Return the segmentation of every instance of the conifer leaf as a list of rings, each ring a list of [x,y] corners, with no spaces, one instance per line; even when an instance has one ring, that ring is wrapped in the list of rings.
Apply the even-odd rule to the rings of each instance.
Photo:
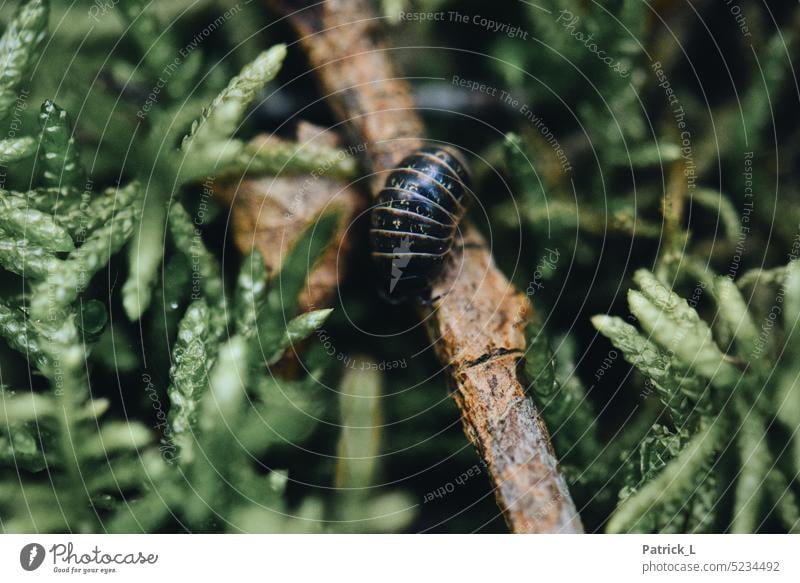
[[[505,135],[504,147],[509,174],[524,192],[531,205],[547,204],[547,190],[542,174],[536,165],[536,157],[531,155],[522,137],[514,133],[509,133]]]
[[[7,270],[18,274],[22,276],[37,279],[45,278],[50,274],[59,270],[64,263],[50,252],[38,246],[31,245],[27,239],[14,237],[10,234],[0,229],[0,265]]]
[[[7,435],[0,434],[0,463],[33,472],[37,472],[47,467],[47,462],[44,454],[39,447],[39,439],[34,430],[22,425],[18,425],[8,429]]]
[[[531,323],[526,330],[527,349],[525,363],[525,370],[534,387],[534,391],[539,399],[551,401],[558,387],[555,376],[555,358],[542,328]]]
[[[246,174],[299,175],[307,174],[318,175],[323,173],[326,178],[348,179],[354,177],[357,171],[356,159],[346,151],[308,143],[304,144],[275,140],[265,142],[256,140],[246,144],[233,162],[224,168],[222,173],[238,176]]]
[[[190,214],[181,203],[177,202],[171,205],[168,218],[170,233],[177,249],[186,255],[192,263],[193,275],[193,286],[199,287],[209,304],[215,304],[223,299],[223,287],[221,275],[221,269],[215,257],[208,250],[202,240],[200,231],[195,225]],[[197,291],[193,289],[193,293]]]
[[[784,325],[787,331],[787,347],[793,355],[800,356],[800,260],[794,260],[788,266],[786,272],[786,277],[783,283],[785,296],[784,309]]]
[[[200,170],[200,176],[208,173],[208,167],[212,167],[231,160],[241,152],[242,144],[230,140],[251,103],[256,97],[259,90],[276,76],[286,55],[286,45],[277,45],[261,54],[243,69],[213,101],[200,118],[193,123],[190,133],[183,139],[182,150],[189,158],[189,165]],[[188,172],[194,176],[195,172]]]
[[[719,500],[718,487],[720,483],[718,476],[718,471],[714,466],[714,460],[710,459],[698,473],[695,480],[696,485],[688,504],[685,532],[692,533],[709,533],[713,531],[715,521],[719,512]]]
[[[607,531],[611,533],[627,532],[636,527],[638,522],[654,509],[655,505],[677,498],[692,490],[694,477],[712,455],[719,449],[724,433],[724,422],[717,420],[700,430],[689,442],[679,455],[671,460],[655,478],[649,481],[640,489],[620,504],[608,522]]]
[[[212,353],[209,310],[204,300],[198,300],[189,305],[179,325],[177,340],[173,353],[173,363],[170,369],[170,385],[167,392],[171,405],[169,413],[170,436],[190,461],[190,452],[186,451],[192,442],[192,432],[197,424],[199,404],[208,384],[208,372],[212,363]]]
[[[191,477],[194,494],[185,505],[184,511],[188,519],[194,523],[201,524],[210,511],[205,500],[217,500],[229,508],[235,507],[239,495],[261,498],[256,490],[258,480],[250,466],[248,453],[242,450],[239,435],[243,428],[245,393],[244,388],[248,378],[248,344],[242,336],[235,335],[219,347],[217,359],[209,373],[209,387],[198,403],[198,417],[196,437],[204,455],[193,455],[189,460],[191,464],[187,471]],[[231,482],[238,485],[235,493],[230,487]]]
[[[260,308],[266,296],[267,284],[267,273],[263,258],[259,250],[255,249],[244,259],[238,275],[235,296],[235,319],[237,332],[247,338],[254,333]]]
[[[8,431],[13,426],[33,422],[55,415],[57,411],[57,405],[51,396],[30,392],[22,392],[16,393],[5,390],[0,390],[0,430]]]
[[[258,319],[258,332],[260,345],[278,351],[282,345],[287,323],[295,316],[298,310],[298,303],[309,273],[316,262],[333,239],[340,217],[339,212],[329,212],[320,216],[311,228],[308,228],[286,255],[279,273],[271,280],[267,295]],[[273,353],[269,350],[261,349],[269,361]]]
[[[753,151],[759,142],[759,133],[773,118],[772,96],[779,94],[782,86],[792,77],[791,61],[786,56],[796,49],[800,40],[800,36],[796,26],[788,26],[783,30],[776,30],[759,53],[759,77],[763,82],[752,84],[743,97],[742,110],[748,112],[741,122],[733,126],[736,132],[735,139],[726,145],[731,152]]]
[[[45,0],[30,0],[19,5],[13,19],[9,24],[0,40],[0,119],[8,117],[13,104],[20,98],[19,91],[32,72],[33,67],[40,56],[45,38],[49,14],[49,2]]]
[[[658,476],[667,463],[679,455],[685,445],[687,438],[687,431],[674,431],[659,423],[655,423],[630,455],[631,459],[624,467],[624,484],[619,493],[620,504],[622,504],[646,484]],[[675,525],[677,517],[680,513],[680,505],[674,500],[664,500],[655,505],[629,529],[634,532],[663,532],[669,530],[670,524]]]
[[[59,262],[58,268],[49,271],[31,301],[31,314],[46,321],[48,313],[53,314],[60,312],[75,300],[85,289],[92,277],[109,262],[111,256],[121,249],[133,233],[140,211],[137,204],[132,204],[116,213],[108,223],[94,231],[81,246],[71,252],[63,262]]]
[[[108,222],[113,217],[115,213],[136,203],[138,204],[143,194],[142,189],[136,181],[124,186],[106,189],[103,193],[97,196],[83,199],[76,205],[70,205],[63,211],[58,207],[53,211],[56,219],[77,241],[84,241],[88,235]]]
[[[158,490],[151,490],[146,492],[140,497],[120,506],[103,525],[110,533],[144,533],[157,531],[160,525],[173,515],[174,510],[170,508],[170,501],[178,498],[177,490],[168,480],[159,484]]]
[[[569,339],[564,339],[559,346],[559,355],[554,355],[544,330],[537,323],[530,323],[526,329],[527,348],[525,362],[525,370],[533,388],[533,396],[541,411],[553,436],[554,446],[561,456],[567,472],[585,481],[601,450],[596,431],[596,421],[584,387],[575,370],[573,347]]]
[[[123,306],[126,314],[131,321],[137,321],[150,305],[152,298],[153,290],[158,274],[158,270],[163,258],[165,243],[166,210],[158,199],[158,194],[150,193],[150,200],[145,201],[141,219],[138,224],[131,243],[128,248],[129,273],[122,290]]]
[[[177,51],[173,41],[170,28],[160,25],[156,13],[152,8],[152,4],[146,0],[128,0],[111,5],[118,9],[123,20],[127,26],[127,30],[142,56],[143,65],[154,81],[165,75],[165,70],[169,64],[175,60]]]
[[[10,196],[0,191],[0,228],[27,241],[30,246],[37,246],[48,252],[68,252],[74,250],[74,243],[69,233],[51,216],[28,206],[26,201],[20,197]]]
[[[281,343],[281,348],[290,348],[309,336],[318,328],[322,325],[333,311],[333,309],[321,309],[304,313],[294,318],[287,324],[283,339]]]
[[[24,313],[20,310],[3,302],[0,302],[0,334],[8,343],[11,347],[23,353],[30,362],[43,369],[47,366],[48,360],[41,348],[35,332],[28,323]]]
[[[679,146],[674,143],[667,142],[663,143],[650,143],[644,144],[628,152],[617,152],[611,160],[617,165],[633,168],[642,168],[665,165],[680,159],[681,154]]]
[[[108,421],[103,424],[98,433],[85,443],[83,453],[86,458],[94,458],[107,459],[120,452],[137,453],[152,442],[152,432],[141,423],[112,421]]]
[[[775,508],[780,519],[790,534],[796,534],[800,533],[800,504],[789,483],[784,475],[777,467],[773,467],[767,476],[766,483],[766,487],[769,494],[775,502]]]
[[[382,388],[382,374],[377,368],[367,367],[363,369],[347,369],[342,380],[339,396],[340,423],[341,431],[337,447],[336,484],[338,488],[355,490],[343,495],[363,499],[364,493],[358,490],[367,488],[372,484],[380,447],[380,428],[382,424],[381,400]]]
[[[747,410],[740,405],[739,412],[742,421],[742,425],[737,434],[737,443],[740,460],[740,473],[736,481],[735,496],[735,501],[731,531],[735,533],[756,533],[765,517],[760,515],[764,495],[766,491],[765,484],[770,468],[774,465],[774,461],[766,445],[763,423],[755,410]]]
[[[271,283],[267,299],[267,309],[293,317],[297,309],[299,296],[302,292],[306,283],[308,274],[320,258],[323,252],[332,241],[341,217],[337,211],[330,211],[320,216],[303,234],[285,256],[281,269],[277,275]]]
[[[701,205],[716,213],[723,228],[725,237],[734,245],[738,237],[742,234],[741,229],[741,223],[738,210],[733,205],[728,197],[718,191],[707,189],[697,189],[693,194],[692,201]]]
[[[718,316],[726,328],[730,330],[736,341],[736,353],[747,362],[756,356],[756,343],[758,339],[758,331],[750,313],[748,306],[734,282],[729,277],[720,277],[715,280],[715,291],[717,298]]]
[[[638,332],[635,327],[616,317],[599,315],[592,318],[592,323],[596,329],[609,339],[617,349],[621,350],[626,360],[638,369],[641,373],[654,382],[665,405],[671,409],[678,419],[682,419],[688,411],[686,404],[682,400],[682,395],[698,401],[705,383],[686,370],[681,370],[669,357],[665,352]]]
[[[292,444],[300,443],[311,434],[324,412],[324,399],[320,393],[320,388],[311,374],[308,379],[297,381],[281,379],[273,375],[258,375],[254,384],[254,391],[258,398],[258,407],[250,414],[242,435],[243,442],[253,451],[260,451],[271,445]]]
[[[79,151],[73,135],[72,125],[67,113],[52,101],[47,101],[42,105],[39,120],[41,131],[41,153],[44,170],[43,177],[46,184],[53,187],[74,187],[83,188],[85,180],[83,168],[81,164]]]
[[[13,138],[0,140],[0,165],[7,165],[11,163],[31,157],[36,153],[37,145],[35,140],[30,137],[22,137],[20,138]]]
[[[638,318],[642,326],[660,347],[679,361],[681,365],[711,380],[715,386],[729,388],[735,384],[740,375],[734,366],[729,363],[714,341],[710,328],[688,304],[685,300],[664,286],[650,273],[644,270],[638,270],[634,278],[642,291],[628,290],[628,301],[631,312]]]

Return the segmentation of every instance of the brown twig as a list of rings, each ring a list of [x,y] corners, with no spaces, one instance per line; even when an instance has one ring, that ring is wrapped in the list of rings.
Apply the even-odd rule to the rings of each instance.
[[[497,502],[513,532],[581,532],[581,524],[555,457],[546,428],[517,374],[525,349],[523,329],[532,309],[528,300],[498,270],[476,229],[466,226],[463,239],[434,287],[433,296],[440,296],[426,321],[440,360],[450,368],[455,389],[454,397],[461,411],[465,432],[487,464],[494,484]],[[339,118],[347,122],[354,142],[366,144],[367,164],[375,174],[373,190],[381,187],[385,172],[394,167],[401,158],[420,143],[425,128],[413,107],[410,88],[395,71],[366,0],[329,0],[321,4],[303,0],[272,0],[273,6],[286,15],[300,37],[300,41],[328,99]]]
[[[377,173],[372,184],[376,188],[382,186],[385,178],[380,173],[395,166],[405,154],[419,146],[425,133],[423,124],[414,111],[414,103],[410,87],[396,72],[387,54],[388,48],[380,35],[379,22],[363,0],[328,0],[324,2],[305,0],[271,0],[271,4],[279,11],[288,15],[288,20],[297,32],[304,50],[317,78],[324,90],[328,102],[340,120],[346,121],[351,141],[355,144],[367,142],[366,154],[369,167]]]

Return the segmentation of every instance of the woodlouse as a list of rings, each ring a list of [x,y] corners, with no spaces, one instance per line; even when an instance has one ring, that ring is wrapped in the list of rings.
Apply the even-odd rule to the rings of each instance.
[[[372,212],[370,236],[373,259],[379,272],[381,291],[388,299],[398,301],[413,297],[422,297],[429,292],[431,280],[440,272],[452,248],[459,224],[466,210],[470,187],[470,171],[460,152],[450,147],[429,146],[418,149],[401,161],[397,168],[391,172]]]

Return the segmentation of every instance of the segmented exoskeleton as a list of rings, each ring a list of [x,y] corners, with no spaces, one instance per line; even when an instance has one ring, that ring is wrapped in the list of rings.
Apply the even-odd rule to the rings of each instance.
[[[459,224],[465,213],[470,190],[470,173],[461,153],[451,147],[430,146],[421,148],[402,160],[397,169],[391,172],[372,212],[370,237],[373,257],[381,278],[381,291],[391,300],[401,300],[411,297],[422,297],[429,291],[431,281],[441,270],[454,242]]]

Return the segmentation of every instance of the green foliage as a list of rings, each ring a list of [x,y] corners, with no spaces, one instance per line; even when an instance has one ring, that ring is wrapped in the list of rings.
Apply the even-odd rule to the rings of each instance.
[[[34,278],[41,278],[58,269],[61,261],[43,248],[31,246],[26,239],[17,239],[4,232],[0,232],[3,237],[0,241],[0,264],[5,269],[23,276],[28,276]]]
[[[184,156],[205,173],[208,167],[203,155],[231,137],[259,88],[276,74],[286,49],[282,45],[264,54],[232,81],[196,125],[183,153],[175,146],[163,157],[153,157],[144,145],[160,136],[156,129],[133,149],[137,172],[153,190],[135,181],[94,194],[94,180],[87,180],[69,115],[50,99],[41,107],[39,139],[25,136],[2,141],[1,162],[14,165],[35,155],[39,172],[28,191],[0,191],[0,266],[20,277],[25,293],[0,301],[0,334],[10,348],[17,350],[43,380],[29,390],[0,389],[0,463],[19,471],[4,472],[0,485],[0,523],[4,531],[136,532],[163,529],[178,520],[195,530],[303,530],[307,524],[287,518],[286,470],[263,471],[252,456],[283,445],[286,435],[301,441],[310,438],[316,417],[298,413],[297,404],[306,399],[310,411],[312,382],[298,379],[280,387],[268,369],[328,319],[330,309],[297,314],[296,302],[283,305],[274,284],[268,285],[262,258],[256,253],[240,270],[236,311],[227,310],[220,261],[205,247],[195,220],[180,201],[165,202],[193,179],[179,172]],[[165,250],[196,269],[199,297],[188,306],[178,327],[166,391],[156,385],[157,374],[144,371],[145,399],[158,411],[156,430],[137,420],[104,419],[111,403],[95,396],[93,362],[108,358],[108,349],[98,342],[113,342],[106,305],[96,299],[97,274],[105,270],[109,281],[118,277],[114,255],[134,238],[128,280],[122,288],[122,306],[131,318],[139,318],[150,303]],[[46,37],[47,3],[34,1],[23,4],[0,42],[3,114],[14,104]],[[157,75],[175,47],[168,35],[156,45],[151,42],[159,33],[158,18],[141,3],[124,3],[132,37],[145,54],[145,75]],[[307,234],[289,255],[278,278],[299,292],[312,264],[307,257],[325,247],[338,222],[336,217],[321,217],[319,231]],[[336,159],[337,168],[352,173],[352,162],[339,160],[339,152],[318,151],[298,155],[302,168]],[[177,116],[181,106],[175,93],[156,117]],[[122,353],[113,348],[112,365],[123,372]],[[270,517],[253,521],[253,503]],[[171,290],[168,301],[183,301],[184,293]],[[237,332],[223,341],[222,334],[230,327]]]
[[[86,289],[92,277],[110,261],[111,256],[122,248],[132,235],[140,210],[139,201],[135,201],[127,207],[121,209],[105,224],[95,229],[80,246],[70,253],[57,269],[50,271],[44,281],[35,289],[38,293],[33,298],[31,308],[35,317],[49,312],[60,312],[77,299],[78,295]]]
[[[326,211],[269,272],[257,250],[241,261],[230,239],[229,214],[213,195],[234,188],[245,175],[291,176],[300,189],[321,177],[354,181],[363,173],[351,151],[297,141],[295,121],[321,118],[326,130],[348,137],[325,95],[311,95],[313,77],[286,27],[274,27],[260,3],[125,1],[112,5],[27,0],[0,9],[0,263],[4,284],[0,294],[0,530],[11,532],[350,532],[503,530],[487,479],[471,479],[440,499],[429,497],[478,461],[464,436],[441,369],[422,334],[397,332],[418,321],[408,306],[388,307],[377,298],[359,227],[346,225],[355,245],[339,250],[350,266],[333,311],[306,306],[307,275],[327,249],[343,217]],[[539,320],[528,328],[524,371],[587,529],[620,532],[796,532],[800,526],[800,336],[800,265],[797,261],[797,121],[791,62],[798,46],[797,7],[747,5],[748,35],[712,3],[687,7],[638,1],[503,3],[385,0],[377,4],[397,45],[453,48],[391,51],[412,84],[431,137],[473,151],[473,222],[484,230],[498,264],[533,300]],[[454,11],[470,22],[409,22],[400,11]],[[475,25],[474,15],[517,26],[524,39]],[[486,93],[456,85],[454,75],[485,84]],[[298,81],[274,93],[277,75]],[[730,84],[716,81],[715,72],[730,73]]]
[[[695,479],[702,471],[709,458],[720,450],[724,433],[724,424],[720,421],[703,428],[688,442],[681,444],[668,432],[661,432],[661,438],[653,443],[642,443],[643,447],[653,447],[655,451],[642,460],[646,468],[641,477],[642,487],[622,491],[623,501],[609,521],[607,529],[611,532],[634,531],[641,528],[640,521],[654,519],[650,529],[662,530],[661,525],[667,526],[676,519],[679,514],[688,510],[684,499],[696,495],[697,487]],[[713,505],[704,509],[707,514],[713,511]]]
[[[84,182],[83,169],[81,165],[79,153],[72,132],[72,126],[67,113],[52,101],[46,101],[42,106],[40,116],[42,160],[44,168],[44,181],[51,186],[58,187],[65,186],[82,187]]]
[[[286,473],[275,470],[264,476],[252,468],[252,456],[287,439],[308,439],[310,417],[294,413],[309,387],[307,381],[277,384],[267,372],[268,362],[257,357],[261,349],[274,363],[291,344],[302,341],[326,320],[331,310],[319,310],[296,316],[286,326],[277,312],[271,320],[262,316],[267,294],[262,261],[256,253],[240,269],[238,296],[252,301],[248,315],[235,318],[239,332],[221,343],[212,325],[214,309],[201,299],[189,305],[179,326],[167,394],[170,402],[168,423],[163,427],[160,454],[150,431],[137,424],[107,422],[99,425],[99,433],[93,434],[87,423],[95,416],[86,414],[86,407],[101,414],[104,404],[87,400],[86,378],[77,371],[86,355],[70,310],[74,289],[63,289],[63,278],[70,280],[73,264],[86,270],[105,262],[82,250],[96,248],[95,241],[103,241],[107,250],[117,249],[123,237],[108,239],[112,225],[98,229],[62,263],[69,265],[41,285],[56,288],[36,297],[48,297],[48,301],[35,301],[30,310],[37,317],[34,338],[23,314],[5,305],[0,312],[0,330],[14,348],[28,352],[31,361],[40,363],[43,371],[54,381],[61,378],[61,396],[31,394],[31,403],[14,394],[4,395],[3,459],[39,473],[49,467],[50,459],[70,454],[71,480],[82,474],[93,476],[87,484],[91,497],[87,501],[76,488],[70,491],[75,512],[45,529],[59,530],[79,519],[86,531],[102,527],[118,532],[153,530],[177,517],[194,530],[304,530],[304,524],[285,517],[286,503],[282,495],[286,485]],[[67,416],[59,433],[40,450],[28,425],[49,415],[58,420],[62,407]],[[260,326],[282,331],[271,346],[263,346],[254,332],[257,317]],[[270,518],[254,523],[248,514],[255,499]],[[4,520],[6,531],[30,528],[22,516]],[[305,255],[292,255],[301,265],[286,265],[285,270],[295,276],[305,272]],[[100,502],[107,515],[92,518],[91,505]],[[122,490],[142,493],[129,503],[122,503]],[[41,315],[54,309],[67,318],[54,321]],[[88,440],[75,456],[76,434]],[[297,248],[309,250],[309,243],[302,239]],[[63,371],[75,376],[68,379],[60,377]],[[61,454],[51,452],[53,446],[61,447]],[[195,495],[186,496],[186,487],[191,488]],[[37,343],[40,337],[46,349],[42,350]]]
[[[208,176],[210,168],[215,173],[224,174],[236,167],[236,155],[242,151],[243,145],[232,137],[259,89],[276,76],[286,53],[285,45],[277,45],[257,58],[243,69],[213,101],[198,120],[192,123],[190,134],[183,138],[181,149],[170,149],[155,159],[152,154],[162,152],[164,125],[171,133],[182,127],[178,122],[186,105],[178,93],[173,94],[168,104],[155,116],[157,122],[143,139],[144,150],[139,155],[142,159],[144,173],[141,178],[155,187],[147,195],[143,215],[133,243],[130,248],[131,271],[123,289],[123,304],[130,319],[137,320],[150,305],[153,287],[157,279],[157,270],[163,259],[165,227],[168,221],[175,234],[175,221],[182,222],[181,211],[171,212],[167,222],[166,208],[174,193],[183,185]],[[143,37],[152,42],[156,29],[148,12],[141,13],[141,7],[135,2],[133,7],[126,9],[131,22],[143,22],[133,28],[135,38]],[[152,50],[140,40],[141,50],[145,51],[148,75],[155,86],[162,81],[163,73],[157,73],[162,60],[158,53],[165,41],[160,40]],[[187,226],[178,226],[179,237],[188,235]],[[170,88],[182,81],[179,77],[171,79]],[[178,71],[184,73],[191,69],[185,64]],[[202,266],[208,267],[208,259],[202,259]],[[169,65],[162,65],[168,70],[173,70]]]
[[[414,515],[412,501],[404,494],[397,492],[375,494],[371,491],[376,484],[381,450],[381,437],[383,421],[381,404],[382,394],[382,381],[380,372],[375,368],[368,366],[361,370],[347,370],[340,386],[339,403],[341,432],[337,446],[337,462],[335,482],[337,490],[337,500],[333,509],[335,516],[334,529],[341,532],[363,532],[368,531],[383,532],[401,530],[406,527]]]
[[[212,362],[211,355],[213,348],[213,335],[210,330],[208,305],[202,300],[197,300],[188,307],[180,323],[170,371],[171,384],[167,391],[171,403],[169,416],[171,437],[177,446],[187,441],[187,447],[181,447],[181,454],[191,460],[191,452],[186,450],[191,446],[191,435],[197,424],[197,405],[208,382],[207,375]]]
[[[13,138],[0,141],[0,164],[4,165],[15,162],[33,156],[36,151],[37,145],[35,140],[30,137],[23,137],[21,138]]]
[[[669,409],[673,419],[680,423],[691,409],[688,399],[699,401],[704,384],[686,369],[682,369],[681,364],[648,339],[639,334],[635,327],[626,323],[620,318],[601,315],[592,318],[593,325],[615,345],[623,354],[626,360],[635,367],[648,379],[652,382],[663,404]]]
[[[237,332],[246,337],[252,336],[256,331],[256,327],[260,306],[263,304],[267,289],[266,283],[267,275],[263,257],[258,250],[254,250],[244,261],[237,280],[234,303],[235,309],[235,322]]]
[[[722,526],[736,532],[757,532],[773,508],[778,508],[779,518],[792,531],[796,526],[796,500],[768,443],[766,419],[776,415],[775,396],[785,389],[785,380],[776,381],[768,372],[777,362],[759,362],[778,352],[765,349],[750,309],[736,285],[729,278],[715,277],[713,293],[717,306],[715,321],[736,356],[723,352],[711,329],[694,308],[645,270],[638,270],[633,279],[640,289],[628,292],[629,307],[648,336],[616,317],[595,316],[593,325],[612,342],[655,388],[672,421],[669,425],[657,422],[635,451],[627,454],[625,483],[620,492],[620,504],[606,526],[610,532],[649,531],[676,532],[703,531]],[[736,483],[732,516],[719,516],[722,484]],[[739,461],[730,469],[722,456],[730,440],[735,441]],[[796,289],[786,288],[780,292],[778,302],[796,303]],[[796,342],[793,330],[787,330],[786,347]],[[800,418],[794,418],[786,424],[794,431]]]
[[[49,0],[32,0],[20,4],[13,18],[0,39],[0,62],[2,66],[0,73],[0,119],[7,117],[13,105],[19,98],[18,92],[29,79],[34,65],[40,56],[46,36],[46,31],[49,14]]]
[[[162,73],[176,51],[175,43],[170,30],[162,30],[158,17],[153,10],[146,9],[148,3],[144,0],[131,0],[113,5],[119,10],[121,16],[129,30],[130,37],[135,44],[141,56],[142,63],[149,76],[156,77]]]
[[[644,113],[638,105],[637,92],[644,78],[642,72],[647,62],[642,44],[636,41],[636,35],[641,34],[645,21],[646,6],[638,2],[620,0],[605,6],[572,2],[547,1],[525,9],[524,22],[533,37],[542,43],[537,50],[518,51],[516,39],[502,38],[495,43],[494,54],[502,60],[501,72],[509,86],[519,91],[532,73],[546,82],[546,90],[537,92],[537,103],[530,105],[537,108],[551,103],[569,91],[569,85],[576,82],[589,87],[577,105],[577,112],[604,164],[628,166],[633,160],[649,161],[652,157],[661,163],[665,160],[649,153],[659,146],[665,158],[671,156],[668,145],[648,141]],[[587,47],[585,39],[591,35],[591,41],[609,57],[609,63],[603,61]]]
[[[137,226],[134,239],[129,249],[130,272],[122,290],[123,296],[123,305],[128,316],[132,320],[137,320],[149,306],[153,289],[156,282],[158,269],[163,259],[165,212],[163,206],[163,201],[159,200],[159,192],[148,192],[142,215]]]
[[[712,384],[725,387],[735,383],[739,373],[727,360],[714,341],[709,327],[689,305],[677,295],[657,281],[653,275],[643,269],[636,273],[634,279],[642,291],[630,290],[628,294],[628,301],[631,312],[657,344],[677,359],[680,364],[701,376],[711,380]]]
[[[227,172],[234,176],[246,173],[285,175],[290,174],[297,174],[301,175],[313,173],[319,174],[324,169],[326,178],[355,178],[357,169],[355,159],[345,151],[314,144],[300,144],[291,142],[261,143],[255,141],[244,145]]]
[[[262,347],[274,346],[279,350],[286,347],[291,340],[287,333],[287,324],[295,315],[298,309],[298,298],[303,291],[307,274],[324,250],[325,242],[330,241],[339,222],[339,218],[337,212],[328,212],[320,217],[317,221],[289,251],[284,261],[284,266],[276,280],[276,285],[265,295],[263,304],[259,309],[258,337]],[[284,322],[281,328],[261,325],[264,320]],[[261,352],[268,361],[273,361],[276,353]]]
[[[54,253],[73,251],[74,243],[69,233],[50,215],[30,207],[23,198],[11,196],[5,196],[0,192],[0,227],[10,235],[25,239],[32,245]]]
[[[574,349],[566,338],[561,341],[558,356],[554,355],[544,329],[532,323],[525,332],[528,342],[525,369],[533,389],[533,396],[542,409],[542,413],[552,434],[555,446],[561,452],[568,467],[569,477],[579,480],[586,478],[581,472],[595,462],[601,450],[594,413],[584,387],[575,370]]]
[[[30,327],[23,311],[15,306],[10,306],[0,303],[0,334],[11,347],[23,353],[30,362],[35,363],[37,367],[42,368],[47,366],[47,358],[44,354],[39,343]]]
[[[201,176],[205,174],[208,167],[214,168],[234,159],[243,147],[241,143],[230,139],[236,130],[247,110],[261,88],[276,76],[287,53],[285,45],[277,45],[259,56],[230,81],[226,88],[220,93],[204,111],[202,117],[193,123],[190,133],[183,139],[181,149],[188,157],[185,175],[194,176]]]
[[[203,293],[209,302],[217,302],[222,299],[222,281],[220,268],[216,259],[208,250],[202,241],[200,232],[186,209],[179,203],[175,203],[171,208],[169,214],[169,228],[175,247],[188,256],[196,265],[196,274],[199,279]]]

